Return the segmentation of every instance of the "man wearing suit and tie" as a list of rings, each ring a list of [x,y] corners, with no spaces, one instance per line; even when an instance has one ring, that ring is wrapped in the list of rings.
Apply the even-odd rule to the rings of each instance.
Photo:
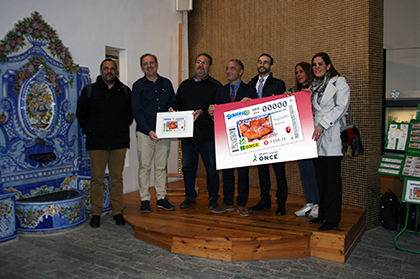
[[[284,81],[273,77],[271,72],[273,65],[273,58],[268,54],[264,53],[258,58],[257,67],[259,74],[250,81],[248,85],[253,88],[257,93],[259,98],[270,96],[283,94],[286,90],[286,87]],[[280,216],[286,214],[286,209],[285,204],[287,200],[288,189],[285,171],[285,163],[283,162],[272,164],[276,177],[277,182],[276,201],[278,205],[276,212],[276,215]],[[269,164],[258,165],[258,169],[261,193],[261,200],[255,205],[249,208],[249,211],[259,211],[271,208],[271,198],[270,191],[271,185],[269,168]]]
[[[251,98],[256,98],[256,91],[241,80],[244,70],[243,64],[240,60],[232,59],[229,62],[226,68],[226,73],[229,83],[217,89],[215,100],[216,104],[220,104],[239,101],[245,101]],[[234,168],[230,169],[226,169],[222,170],[223,182],[223,196],[224,194],[223,204],[212,211],[214,213],[220,213],[229,212],[234,210],[234,203],[235,183]],[[241,216],[248,217],[249,213],[245,206],[247,202],[249,194],[249,167],[242,167],[237,169],[238,173],[238,185],[237,210]],[[208,109],[209,114],[213,117],[214,109],[215,105],[210,105]]]

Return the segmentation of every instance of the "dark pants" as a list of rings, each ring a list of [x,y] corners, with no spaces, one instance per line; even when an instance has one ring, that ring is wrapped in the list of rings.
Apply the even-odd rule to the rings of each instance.
[[[207,188],[209,195],[209,199],[219,199],[219,177],[217,169],[216,171],[215,148],[215,142],[195,142],[182,140],[182,171],[184,176],[185,195],[187,199],[193,200],[197,197],[197,193],[195,189],[196,178],[199,155],[200,153],[206,170],[207,184]]]
[[[299,160],[298,163],[300,169],[300,173],[301,181],[304,192],[306,203],[320,204],[319,203],[319,193],[316,179],[315,170],[314,164],[312,159],[305,159],[303,160]]]
[[[238,185],[237,190],[238,188],[237,205],[240,206],[245,206],[247,202],[249,194],[249,167],[243,167],[237,168],[238,174]],[[233,205],[234,203],[235,183],[234,168],[230,169],[226,169],[222,170],[223,180],[223,193],[224,197],[223,202],[228,205]]]
[[[276,193],[277,201],[276,199],[277,204],[285,204],[287,200],[288,190],[286,177],[285,172],[285,165],[284,161],[279,163],[275,163],[271,164],[275,173],[277,182],[277,189]],[[271,199],[270,191],[271,185],[269,168],[269,164],[264,165],[258,165],[259,180],[260,182],[261,195],[260,196],[262,200],[267,202],[272,200]]]
[[[319,209],[319,218],[325,219],[328,222],[339,222],[341,218],[342,188],[341,169],[342,156],[338,156],[324,157],[322,156],[315,159],[314,160],[316,175],[320,198]]]

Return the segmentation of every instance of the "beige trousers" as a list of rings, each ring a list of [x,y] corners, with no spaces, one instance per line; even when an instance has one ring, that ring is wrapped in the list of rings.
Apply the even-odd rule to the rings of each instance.
[[[102,209],[104,186],[104,177],[107,163],[108,165],[110,180],[110,199],[113,215],[122,214],[124,208],[122,199],[123,197],[123,174],[124,164],[127,148],[111,150],[89,150],[91,166],[90,203],[91,201],[91,215],[96,215],[100,216],[102,213]]]
[[[139,165],[138,174],[138,182],[139,184],[141,201],[150,201],[151,196],[149,191],[152,159],[154,159],[154,167],[155,187],[157,200],[165,198],[167,193],[166,188],[166,179],[167,175],[166,171],[167,161],[170,149],[170,139],[162,139],[157,142],[152,141],[149,136],[137,131],[136,133],[137,141],[137,148]]]

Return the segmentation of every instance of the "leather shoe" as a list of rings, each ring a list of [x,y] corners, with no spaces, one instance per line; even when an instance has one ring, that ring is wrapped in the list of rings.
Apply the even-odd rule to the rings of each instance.
[[[212,210],[218,207],[218,200],[213,198],[209,200],[208,207],[209,210]]]
[[[328,231],[333,229],[334,228],[338,228],[338,222],[326,222],[317,229],[320,231]]]
[[[150,213],[151,211],[150,205],[150,201],[146,200],[141,202],[140,212],[143,213]]]
[[[116,221],[116,225],[120,226],[124,226],[126,222],[125,221],[122,214],[118,214],[116,215],[112,218]]]
[[[212,213],[217,213],[215,214],[221,213],[230,212],[234,210],[234,205],[228,205],[224,203],[222,203],[222,205],[218,207],[217,208],[212,210]]]
[[[196,204],[196,200],[194,199],[195,200],[187,199],[187,198],[181,203],[180,207],[181,209],[185,209],[190,207]]]
[[[276,213],[277,216],[281,216],[286,214],[286,209],[285,204],[279,204],[277,208]]]
[[[321,224],[323,223],[325,219],[323,218],[318,217],[318,218],[313,219],[308,222],[311,224]]]
[[[257,204],[249,208],[249,211],[260,211],[266,209],[270,209],[271,207],[271,201],[268,201],[260,200]]]
[[[250,215],[248,211],[245,206],[238,206],[237,208],[237,212],[241,215],[239,216],[245,217],[249,217]]]
[[[100,216],[96,215],[93,215],[90,222],[90,226],[93,228],[99,228],[100,226]]]

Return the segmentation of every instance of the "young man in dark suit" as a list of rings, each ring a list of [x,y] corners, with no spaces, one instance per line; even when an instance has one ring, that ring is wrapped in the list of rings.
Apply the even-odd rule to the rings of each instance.
[[[273,59],[269,54],[263,53],[258,59],[257,65],[258,73],[249,83],[248,85],[254,89],[259,98],[276,95],[284,94],[286,87],[284,81],[273,77],[271,72],[273,65]],[[259,211],[271,208],[271,198],[270,191],[271,185],[269,168],[269,164],[258,165],[258,169],[261,193],[261,200],[255,205],[249,208],[249,211]],[[272,164],[276,177],[277,183],[277,189],[276,194],[278,207],[275,214],[279,216],[286,214],[286,209],[285,204],[287,200],[288,189],[285,171],[285,163],[283,162]]]

